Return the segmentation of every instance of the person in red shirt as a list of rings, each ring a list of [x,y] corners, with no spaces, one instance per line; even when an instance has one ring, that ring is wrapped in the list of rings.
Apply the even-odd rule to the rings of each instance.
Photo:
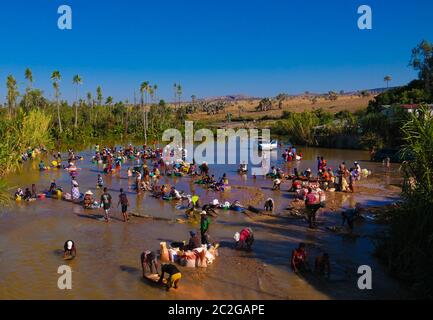
[[[251,248],[254,242],[254,237],[253,232],[251,228],[245,228],[240,232],[239,237],[239,239],[236,244],[236,245],[238,249],[242,249],[251,250]]]
[[[294,272],[297,273],[300,271],[308,271],[309,269],[307,259],[307,253],[305,249],[305,243],[300,243],[297,249],[293,250],[292,252],[291,263],[291,267]]]

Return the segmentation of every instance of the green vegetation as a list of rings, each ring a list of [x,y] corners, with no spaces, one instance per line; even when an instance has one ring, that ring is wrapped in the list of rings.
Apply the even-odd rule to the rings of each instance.
[[[391,209],[390,213],[392,218],[390,231],[380,243],[377,249],[377,254],[385,260],[393,274],[406,281],[417,295],[424,298],[433,298],[433,275],[431,271],[433,267],[433,214],[432,210],[433,202],[433,116],[429,108],[423,107],[418,112],[411,115],[402,128],[404,143],[401,154],[414,158],[412,161],[404,162],[402,166],[405,182],[403,193],[404,201],[401,206]]]
[[[40,110],[32,110],[28,112],[19,111],[15,117],[11,118],[5,118],[0,121],[0,176],[18,169],[21,161],[21,154],[25,152],[30,148],[44,146],[48,148],[52,146],[52,139],[50,135],[51,117]]]
[[[151,86],[149,82],[143,82],[140,88],[142,97],[140,105],[131,104],[127,101],[114,102],[111,96],[105,97],[105,104],[101,85],[96,88],[96,101],[90,91],[86,95],[86,99],[80,99],[79,90],[84,80],[76,74],[70,82],[76,87],[75,102],[71,105],[60,99],[62,75],[59,71],[54,71],[51,76],[54,94],[54,101],[49,101],[40,90],[33,88],[33,75],[31,69],[25,69],[25,77],[28,83],[25,91],[20,95],[15,78],[10,74],[7,78],[7,108],[0,108],[0,178],[6,174],[15,171],[20,168],[22,154],[29,149],[44,147],[48,150],[54,148],[63,149],[82,146],[96,140],[106,140],[117,141],[125,139],[144,139],[145,143],[159,141],[164,131],[169,128],[177,128],[183,130],[183,124],[186,117],[185,108],[180,106],[180,101],[182,90],[181,85],[176,85],[176,98],[179,103],[179,108],[171,108],[161,99],[158,103],[155,98],[157,85]],[[7,189],[5,181],[0,181],[0,203],[3,198],[2,193]]]
[[[284,120],[279,121],[273,126],[272,131],[273,134],[288,136],[290,137],[292,143],[301,144],[311,145],[315,144],[315,137],[313,128],[320,123],[319,118],[315,114],[311,112],[295,113],[290,113],[286,112],[283,114]]]
[[[309,112],[296,113],[284,112],[280,120],[271,127],[273,133],[286,137],[293,143],[298,144],[329,147],[335,146],[335,141],[341,138],[353,137],[346,147],[370,149],[374,148],[379,149],[384,147],[397,150],[403,143],[403,134],[402,127],[409,115],[401,106],[401,104],[412,104],[431,103],[433,99],[433,45],[427,41],[423,41],[413,50],[410,65],[419,72],[419,79],[412,81],[406,86],[389,89],[378,95],[370,102],[367,110],[354,113],[347,111],[341,111],[334,115],[319,109]],[[327,100],[335,100],[338,95],[334,92],[330,91],[327,96]],[[383,78],[387,85],[392,81],[392,77],[388,75]],[[359,93],[362,97],[368,94],[366,90]]]
[[[48,148],[52,146],[52,139],[50,135],[51,117],[40,110],[35,109],[28,112],[24,112],[20,110],[12,117],[4,117],[0,118],[0,178],[7,173],[12,172],[20,168],[21,162],[21,155],[29,149],[38,146],[44,146]],[[0,205],[5,205],[9,196],[7,193],[8,189],[6,181],[0,179]]]

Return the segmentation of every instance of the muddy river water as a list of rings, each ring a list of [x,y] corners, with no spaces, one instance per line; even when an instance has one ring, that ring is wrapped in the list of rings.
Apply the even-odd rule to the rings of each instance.
[[[153,198],[149,194],[137,195],[132,188],[133,179],[127,179],[126,167],[134,165],[126,163],[119,174],[104,177],[104,181],[117,204],[118,189],[122,187],[127,191],[132,211],[175,220],[180,218],[185,222],[155,221],[132,217],[129,223],[122,223],[120,210],[112,209],[113,222],[105,223],[94,219],[79,205],[52,199],[16,204],[9,208],[0,208],[0,299],[376,299],[405,297],[405,290],[386,273],[386,269],[373,255],[375,235],[385,227],[369,220],[356,226],[356,236],[333,233],[325,227],[341,224],[340,214],[324,209],[318,216],[319,226],[318,230],[309,230],[304,220],[288,216],[284,211],[294,197],[287,191],[291,182],[284,182],[281,191],[271,191],[272,180],[261,177],[242,177],[236,173],[237,165],[211,165],[211,171],[217,178],[226,172],[233,189],[222,193],[205,190],[189,177],[164,177],[161,182],[176,186],[180,190],[199,195],[203,204],[217,197],[221,202],[238,200],[247,205],[261,206],[267,197],[272,196],[276,202],[278,217],[220,211],[217,218],[212,219],[210,234],[212,240],[220,242],[219,258],[206,269],[189,269],[180,267],[183,274],[180,289],[168,292],[152,286],[142,280],[139,256],[144,249],[158,250],[160,241],[187,241],[189,230],[199,229],[198,221],[187,221],[184,211],[176,210],[176,204]],[[354,206],[357,201],[368,205],[386,204],[398,199],[400,178],[397,165],[386,168],[380,163],[369,162],[369,152],[348,150],[302,148],[304,159],[299,163],[281,164],[280,150],[272,158],[273,163],[287,170],[296,166],[302,171],[309,167],[316,171],[316,156],[323,155],[328,161],[328,165],[335,168],[342,160],[349,164],[356,160],[373,174],[357,183],[358,190],[356,194],[328,193],[328,204],[334,208]],[[312,275],[297,276],[290,269],[290,254],[300,241],[306,243],[311,265],[315,256],[326,251],[331,255],[332,276],[328,279]],[[6,177],[12,186],[28,187],[34,182],[42,192],[53,178],[69,192],[70,178],[64,170],[39,171],[35,162],[26,163],[21,173]],[[73,271],[73,289],[64,291],[59,290],[57,268],[65,263],[62,257],[62,247],[66,239],[73,239],[77,245],[78,257],[69,263]],[[76,163],[81,169],[78,178],[81,193],[91,189],[98,198],[101,192],[95,189],[97,173],[103,169],[90,162],[93,150],[79,152],[85,159]],[[252,253],[233,249],[233,235],[244,227],[251,227],[255,232],[255,241]],[[373,290],[359,290],[357,268],[361,265],[369,265],[373,272]]]

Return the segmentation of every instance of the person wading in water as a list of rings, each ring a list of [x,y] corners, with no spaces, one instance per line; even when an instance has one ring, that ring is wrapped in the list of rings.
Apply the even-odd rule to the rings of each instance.
[[[109,222],[110,220],[109,212],[111,207],[112,202],[112,198],[110,194],[109,195],[108,190],[105,186],[104,191],[104,192],[101,196],[101,206],[103,207],[104,213],[104,217],[106,222]]]

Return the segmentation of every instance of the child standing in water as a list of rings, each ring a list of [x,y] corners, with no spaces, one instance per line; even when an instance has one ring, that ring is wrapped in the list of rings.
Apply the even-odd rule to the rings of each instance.
[[[101,174],[98,174],[97,183],[97,187],[98,189],[103,188],[104,184]]]
[[[121,187],[120,192],[118,206],[121,205],[122,214],[125,222],[129,221],[129,217],[127,212],[129,203],[126,193],[124,193],[124,191]]]

